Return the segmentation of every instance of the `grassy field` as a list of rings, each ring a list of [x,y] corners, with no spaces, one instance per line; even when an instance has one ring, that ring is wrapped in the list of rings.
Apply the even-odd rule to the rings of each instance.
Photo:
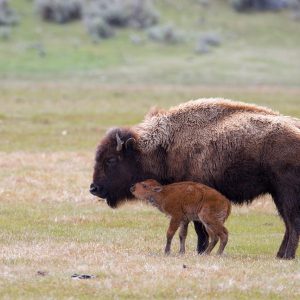
[[[140,45],[133,45],[129,36],[136,33],[144,39],[147,34],[129,29],[119,31],[116,38],[97,44],[92,43],[80,22],[61,26],[43,23],[35,15],[30,1],[11,0],[21,17],[21,24],[14,28],[8,41],[0,39],[0,299],[258,299],[300,299],[300,249],[294,261],[282,261],[274,258],[283,236],[284,227],[269,196],[256,200],[250,207],[235,207],[227,223],[230,235],[225,256],[198,256],[195,250],[196,238],[192,224],[189,230],[186,255],[178,256],[179,241],[175,237],[170,257],[164,257],[163,250],[168,219],[153,208],[139,202],[127,203],[115,211],[89,194],[88,189],[91,182],[95,147],[108,127],[137,124],[149,108],[155,105],[166,108],[184,101],[205,97],[221,97],[265,105],[284,114],[300,118],[300,24],[291,20],[288,12],[259,14],[236,14],[222,1],[212,1],[211,5],[204,13],[196,0],[172,1],[168,0],[156,1],[164,24],[170,22],[186,32],[187,42],[175,46],[161,45],[146,40]],[[196,38],[208,30],[222,36],[222,45],[206,55],[195,55],[194,50]],[[78,280],[70,278],[74,273],[96,275],[92,280]],[[40,55],[40,49],[45,50],[45,56]]]
[[[1,251],[0,270],[0,298],[9,299],[47,299],[51,298],[110,299],[172,298],[237,299],[297,299],[300,295],[300,269],[299,250],[295,261],[282,261],[274,259],[285,229],[269,197],[255,201],[251,207],[235,208],[227,223],[230,235],[225,257],[203,257],[195,254],[196,237],[191,225],[188,238],[187,254],[181,257],[177,255],[178,239],[173,240],[173,254],[169,257],[164,257],[163,250],[168,220],[154,208],[138,203],[128,203],[116,210],[109,209],[106,204],[99,202],[87,192],[92,174],[94,149],[100,137],[108,126],[137,123],[149,107],[155,104],[166,107],[188,99],[203,96],[222,95],[227,97],[260,103],[294,116],[300,116],[297,100],[300,95],[300,90],[296,88],[233,88],[219,87],[213,90],[209,87],[132,86],[101,86],[91,83],[32,83],[19,81],[7,83],[0,88],[1,97],[0,192],[1,203],[0,216],[0,247]],[[93,274],[96,278],[88,280],[77,280],[70,278],[73,273]],[[39,271],[46,272],[45,276],[38,275]]]

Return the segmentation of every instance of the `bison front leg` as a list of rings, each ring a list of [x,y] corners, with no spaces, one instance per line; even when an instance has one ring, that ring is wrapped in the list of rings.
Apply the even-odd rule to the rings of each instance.
[[[173,218],[171,218],[169,226],[167,233],[167,241],[165,249],[165,253],[167,256],[170,252],[171,246],[171,244],[173,237],[180,225],[180,220]]]
[[[274,197],[275,203],[280,214],[284,221],[286,229],[282,243],[277,254],[277,258],[288,259],[294,259],[296,254],[297,247],[298,247],[300,231],[300,212],[298,206],[297,200],[298,200],[296,195],[290,191],[287,190],[286,192],[281,194],[281,197]]]
[[[209,240],[209,238],[206,230],[204,226],[201,222],[195,221],[194,220],[194,225],[198,238],[197,246],[197,250],[198,254],[200,254],[204,253],[208,246]]]

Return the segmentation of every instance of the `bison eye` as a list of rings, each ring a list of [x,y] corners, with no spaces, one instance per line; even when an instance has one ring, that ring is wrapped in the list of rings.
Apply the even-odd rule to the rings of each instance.
[[[114,166],[117,162],[117,158],[113,157],[109,158],[108,158],[105,163],[106,163],[107,166]]]

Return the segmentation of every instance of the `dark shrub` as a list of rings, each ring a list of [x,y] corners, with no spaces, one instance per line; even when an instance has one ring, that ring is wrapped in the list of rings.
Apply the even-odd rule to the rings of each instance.
[[[220,46],[221,42],[222,42],[221,39],[220,35],[217,33],[211,32],[207,32],[203,34],[200,39],[201,42],[207,44],[209,46]]]
[[[196,45],[195,49],[195,53],[200,54],[205,54],[211,52],[211,48],[205,43],[203,41],[199,40]]]
[[[104,39],[112,37],[114,35],[114,31],[112,27],[101,18],[89,18],[91,19],[86,19],[84,22],[86,26],[88,32],[95,42],[96,41],[100,39]]]
[[[11,35],[11,26],[0,26],[0,39],[2,40],[6,40],[10,39]]]
[[[62,24],[75,20],[80,19],[82,14],[82,0],[36,0],[35,3],[37,11],[41,18],[46,21]]]
[[[109,25],[119,27],[124,27],[129,26],[141,28],[145,28],[157,23],[158,21],[158,15],[153,6],[151,0],[91,0],[86,6],[84,13],[85,19],[94,18],[101,18],[109,24]]]
[[[140,45],[144,43],[145,42],[144,38],[138,35],[134,34],[133,34],[129,36],[130,41],[134,44],[136,45]]]
[[[290,1],[288,0],[233,0],[232,3],[234,9],[240,12],[255,11],[277,11],[288,7]]]
[[[291,3],[291,7],[290,5],[292,12],[292,19],[296,21],[300,21],[300,0],[295,0]]]
[[[198,54],[203,54],[211,52],[212,48],[213,47],[217,47],[221,45],[222,41],[222,40],[219,34],[214,32],[206,32],[199,38],[196,44],[195,51]]]
[[[18,22],[18,17],[15,11],[9,7],[9,3],[8,0],[0,0],[0,26],[9,26],[16,25]]]
[[[113,26],[120,27],[127,26],[128,22],[128,11],[124,7],[123,1],[119,0],[91,0],[87,5],[84,10],[84,18],[86,23],[93,22],[94,19],[101,20],[106,23]]]
[[[90,0],[84,8],[83,13],[84,22],[88,32],[94,38],[106,38],[111,37],[114,33],[112,27],[127,27],[129,26],[139,28],[145,28],[154,24],[158,21],[158,15],[155,11],[150,0]]]
[[[151,40],[162,43],[170,44],[174,44],[179,43],[184,41],[184,37],[182,33],[177,30],[171,25],[165,25],[163,26],[157,26],[153,27],[148,30],[148,36]]]
[[[132,0],[128,2],[129,12],[129,25],[133,27],[140,28],[147,28],[152,26],[158,23],[159,19],[159,15],[157,11],[155,10],[151,1],[136,0]]]

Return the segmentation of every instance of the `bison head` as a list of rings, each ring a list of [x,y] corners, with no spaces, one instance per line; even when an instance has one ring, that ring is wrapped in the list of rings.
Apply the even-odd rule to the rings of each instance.
[[[135,183],[143,179],[139,157],[139,152],[136,146],[136,138],[133,132],[128,129],[119,129],[111,129],[98,146],[96,153],[93,178],[93,182],[90,187],[90,192],[94,195],[104,199],[106,199],[108,205],[112,207],[116,207],[120,201],[129,198],[133,198],[133,196],[130,192],[130,187]]]

